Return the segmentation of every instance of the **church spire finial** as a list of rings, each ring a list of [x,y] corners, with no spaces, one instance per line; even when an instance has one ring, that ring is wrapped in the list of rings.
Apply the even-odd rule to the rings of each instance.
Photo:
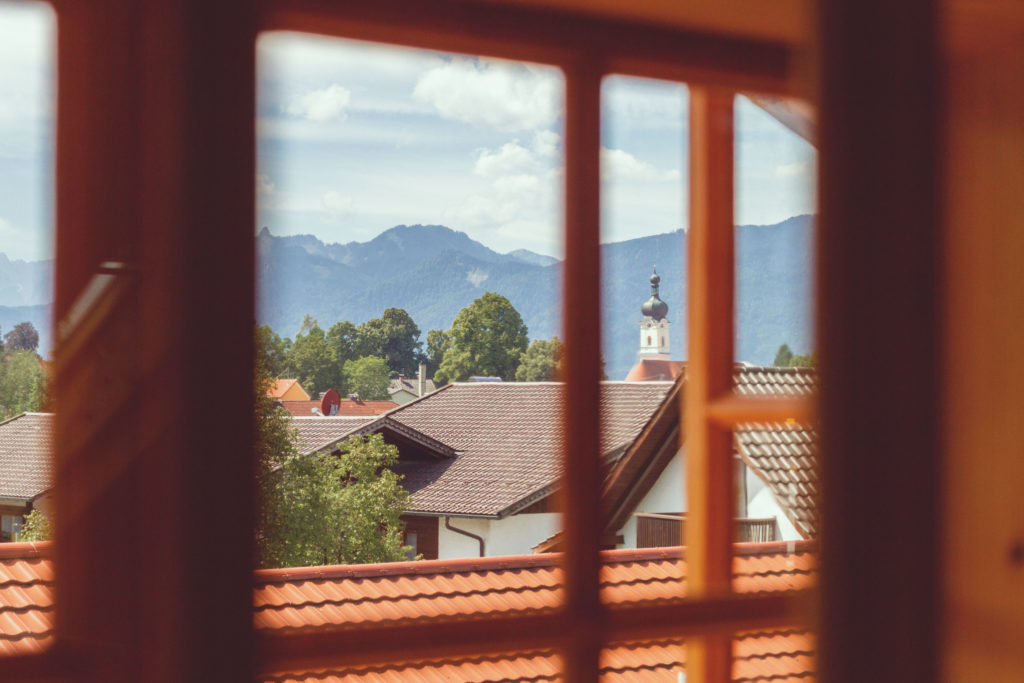
[[[664,319],[668,312],[668,305],[660,299],[659,292],[659,288],[661,277],[657,274],[655,265],[650,279],[651,289],[651,297],[642,306],[642,313],[645,317],[649,317],[658,320]]]

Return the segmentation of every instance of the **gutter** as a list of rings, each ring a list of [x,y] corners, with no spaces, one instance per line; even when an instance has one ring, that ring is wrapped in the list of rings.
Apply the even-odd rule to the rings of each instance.
[[[445,528],[456,533],[476,540],[479,544],[479,557],[485,557],[485,539],[478,535],[465,530],[457,528],[451,525],[450,518],[449,516],[445,516]]]

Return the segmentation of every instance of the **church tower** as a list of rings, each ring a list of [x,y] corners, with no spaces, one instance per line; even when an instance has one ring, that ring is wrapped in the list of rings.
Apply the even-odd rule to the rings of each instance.
[[[669,337],[669,331],[670,323],[667,319],[668,305],[660,299],[659,292],[660,276],[656,273],[656,266],[650,278],[651,290],[651,297],[643,303],[641,309],[643,317],[640,323],[640,348],[639,355],[641,359],[651,359],[668,360],[670,356]]]

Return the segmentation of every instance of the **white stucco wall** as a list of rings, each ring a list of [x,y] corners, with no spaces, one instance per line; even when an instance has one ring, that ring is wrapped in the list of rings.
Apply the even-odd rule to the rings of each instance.
[[[634,512],[660,513],[683,512],[687,511],[685,468],[685,448],[681,450],[674,456],[649,492],[641,501]],[[802,538],[764,482],[749,468],[745,467],[747,490],[747,516],[757,518],[775,517],[777,521],[777,539],[785,541],[798,540]],[[624,542],[616,547],[623,548],[636,548],[636,517],[631,515],[629,519],[619,532],[624,538]]]
[[[451,516],[451,524],[455,527],[480,535],[485,539],[485,548],[486,556],[519,555],[532,554],[534,546],[554,534],[562,527],[560,513],[532,513],[514,515],[498,520]],[[476,540],[451,531],[445,528],[443,516],[439,520],[438,545],[438,559],[449,559],[479,557],[479,545]]]
[[[681,449],[670,461],[651,489],[637,506],[634,512],[660,513],[675,512],[682,512],[686,510],[685,449]],[[636,518],[632,514],[619,533],[624,537],[624,542],[616,547],[623,548],[636,548]]]

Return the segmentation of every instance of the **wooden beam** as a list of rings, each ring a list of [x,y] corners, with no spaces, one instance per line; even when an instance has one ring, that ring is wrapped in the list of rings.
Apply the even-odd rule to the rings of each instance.
[[[838,682],[938,680],[938,629],[941,624],[939,482],[943,459],[941,404],[939,306],[943,289],[939,265],[943,241],[938,172],[942,162],[939,129],[942,107],[939,84],[938,0],[835,0],[817,3],[820,34],[820,119],[818,271],[818,340],[820,351],[821,598],[820,679]],[[873,36],[868,48],[863,36]]]
[[[734,236],[733,213],[733,92],[696,86],[690,90],[690,205],[688,284],[689,347],[683,421],[687,437],[688,583],[692,596],[701,597],[725,593],[731,590],[731,579],[734,497],[731,429],[712,422],[707,408],[716,398],[732,390],[734,366],[733,347]],[[687,679],[693,683],[724,683],[731,678],[731,638],[711,635],[687,641]]]
[[[566,337],[566,394],[564,402],[565,467],[566,609],[579,625],[565,655],[565,679],[571,683],[581,683],[597,680],[604,617],[599,592],[600,549],[602,528],[596,521],[601,519],[600,496],[602,481],[600,438],[600,309],[600,100],[601,78],[600,65],[588,59],[566,70],[565,204],[566,218],[563,327]]]
[[[710,30],[682,28],[579,13],[543,5],[514,7],[507,4],[469,0],[349,0],[343,4],[328,0],[263,0],[261,30],[294,30],[438,50],[554,64],[564,66],[585,56],[599,55],[606,72],[679,80],[694,83],[717,83],[744,90],[782,94],[796,92],[792,76],[795,49],[784,41],[732,37]]]

